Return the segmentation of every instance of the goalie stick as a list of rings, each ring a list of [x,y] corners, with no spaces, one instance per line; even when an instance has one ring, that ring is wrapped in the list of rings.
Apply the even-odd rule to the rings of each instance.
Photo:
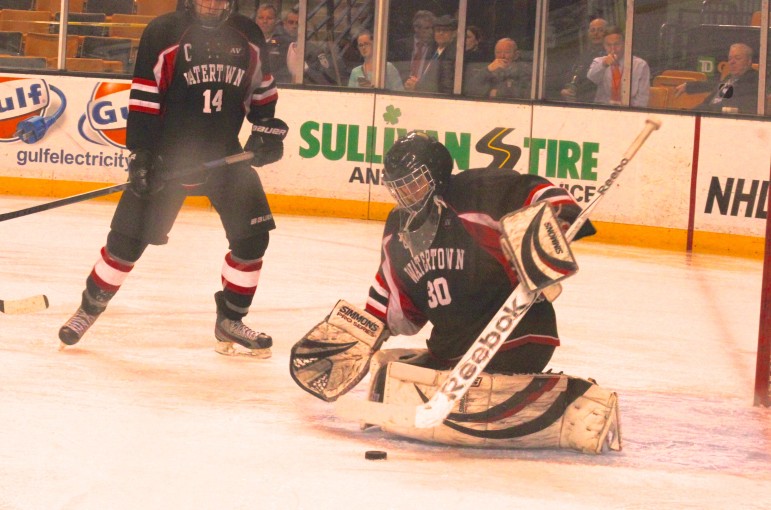
[[[130,186],[128,182],[111,186],[72,196],[19,210],[0,214],[0,222],[20,217],[87,200],[116,193],[124,190]],[[252,159],[254,157],[254,153],[248,151],[207,162],[202,165],[204,170],[208,170]],[[173,174],[165,178],[165,180],[170,180],[193,174],[194,172],[186,172]]]
[[[21,314],[37,312],[48,308],[49,304],[48,298],[44,295],[38,295],[30,297],[14,300],[0,300],[0,312],[7,314]]]
[[[518,324],[542,292],[531,292],[521,283],[514,290],[468,350],[432,397],[422,405],[416,406],[389,404],[370,401],[354,401],[343,399],[336,404],[336,412],[344,418],[359,420],[372,425],[380,425],[389,424],[400,427],[430,428],[442,424],[452,410],[454,404],[464,396],[498,350],[506,337]],[[603,185],[598,188],[596,197],[582,211],[565,234],[568,243],[573,240],[596,206],[653,131],[657,130],[662,125],[659,120],[648,118],[643,129],[625,152],[620,162]]]

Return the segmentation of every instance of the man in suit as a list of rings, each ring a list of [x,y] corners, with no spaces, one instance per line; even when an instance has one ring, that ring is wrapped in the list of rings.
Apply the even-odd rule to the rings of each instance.
[[[433,29],[436,48],[427,63],[420,76],[411,75],[405,82],[405,90],[413,90],[423,92],[435,92],[449,94],[453,93],[456,50],[457,20],[447,15],[442,15],[435,20]]]
[[[752,68],[753,50],[750,46],[742,43],[737,43],[730,46],[728,57],[728,66],[729,74],[718,83],[706,81],[682,83],[675,88],[675,96],[679,97],[683,92],[687,94],[712,91],[696,109],[719,112],[744,113],[756,113],[758,104],[759,72]]]
[[[398,39],[389,45],[388,52],[388,58],[398,69],[404,82],[412,76],[420,78],[435,49],[434,36],[434,24],[436,17],[430,10],[419,10],[414,14],[412,23],[413,35],[402,39]]]

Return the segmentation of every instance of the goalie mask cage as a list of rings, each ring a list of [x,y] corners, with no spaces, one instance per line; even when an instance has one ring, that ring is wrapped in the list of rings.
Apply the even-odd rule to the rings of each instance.
[[[762,289],[758,341],[754,402],[755,406],[771,406],[771,215],[767,215],[766,226],[764,259],[762,281]],[[771,194],[769,200],[769,206],[767,210],[771,210]]]

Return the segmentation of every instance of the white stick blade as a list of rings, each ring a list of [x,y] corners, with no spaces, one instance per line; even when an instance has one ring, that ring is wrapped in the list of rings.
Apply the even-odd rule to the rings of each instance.
[[[47,309],[49,305],[48,298],[44,295],[31,296],[32,297],[15,300],[0,300],[0,312],[7,314],[20,314],[33,313]]]

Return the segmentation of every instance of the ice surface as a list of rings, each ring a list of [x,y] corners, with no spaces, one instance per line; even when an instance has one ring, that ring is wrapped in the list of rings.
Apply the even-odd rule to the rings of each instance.
[[[227,245],[215,212],[201,209],[183,209],[166,247],[150,247],[106,312],[76,347],[59,352],[57,330],[75,309],[86,278],[105,239],[115,204],[91,201],[0,223],[0,299],[13,299],[45,293],[52,307],[35,315],[0,315],[0,510],[309,509],[461,509],[771,509],[771,410],[752,407],[761,273],[760,261],[665,252],[581,242],[574,246],[580,268],[556,303],[562,343],[550,366],[575,376],[590,377],[619,393],[624,451],[595,457],[564,450],[480,450],[423,444],[373,431],[361,432],[356,424],[336,418],[329,405],[298,389],[288,374],[288,349],[342,298],[362,305],[379,260],[381,222],[280,216],[265,261],[257,296],[247,323],[274,336],[274,357],[268,361],[228,358],[213,352],[214,295]],[[38,204],[34,199],[0,197],[0,212]],[[421,346],[426,335],[392,338],[385,347]],[[365,461],[365,450],[387,450],[387,461]],[[364,398],[367,378],[347,398]]]

